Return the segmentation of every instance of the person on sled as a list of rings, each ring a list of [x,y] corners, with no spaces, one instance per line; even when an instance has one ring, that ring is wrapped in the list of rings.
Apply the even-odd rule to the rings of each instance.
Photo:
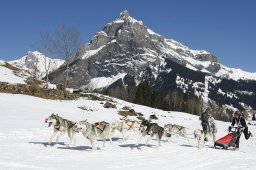
[[[231,126],[233,126],[235,125],[240,128],[244,128],[243,132],[246,140],[248,140],[252,135],[252,134],[249,130],[248,132],[248,127],[245,120],[241,115],[240,111],[236,111],[234,114],[234,118],[233,118]],[[239,145],[240,135],[239,135],[236,141],[236,148],[239,149]],[[230,132],[231,128],[230,126],[229,130]]]

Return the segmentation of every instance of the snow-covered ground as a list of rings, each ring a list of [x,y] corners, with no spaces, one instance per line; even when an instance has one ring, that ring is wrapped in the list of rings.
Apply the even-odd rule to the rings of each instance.
[[[160,119],[156,121],[161,125],[168,123],[176,123],[187,127],[190,134],[196,129],[200,128],[200,122],[196,116],[178,112],[167,112],[114,99],[117,103],[117,109],[108,109],[104,108],[100,101],[93,101],[82,98],[71,101],[47,100],[29,96],[0,93],[0,106],[1,110],[0,129],[0,170],[27,170],[32,169],[51,170],[55,170],[59,169],[63,170],[96,169],[119,169],[123,170],[128,169],[138,169],[142,170],[155,169],[168,170],[172,169],[197,170],[206,170],[227,169],[231,170],[238,169],[255,169],[256,147],[254,138],[246,141],[242,135],[241,142],[240,151],[233,151],[214,149],[212,143],[208,142],[204,148],[198,150],[195,139],[186,140],[181,137],[173,137],[173,142],[162,142],[161,148],[156,148],[157,140],[150,140],[150,146],[144,145],[146,139],[142,140],[142,145],[138,148],[133,147],[138,138],[138,133],[128,132],[128,139],[122,143],[120,141],[121,134],[116,133],[113,139],[113,144],[107,143],[105,148],[102,148],[102,141],[98,141],[97,145],[100,149],[93,152],[90,151],[91,148],[88,140],[80,134],[76,135],[77,142],[77,146],[68,148],[64,145],[69,141],[67,134],[60,139],[62,143],[51,146],[47,145],[49,138],[53,131],[44,121],[51,113],[57,113],[65,118],[75,121],[83,120],[87,119],[90,123],[103,120],[110,122],[120,117],[116,113],[124,106],[130,106],[136,111],[145,114],[147,118],[150,114],[155,113]],[[218,139],[227,133],[226,129],[231,124],[217,121],[218,130],[217,137]],[[79,109],[79,107],[83,106],[94,111],[87,111]],[[255,133],[255,126],[249,126],[249,129]]]

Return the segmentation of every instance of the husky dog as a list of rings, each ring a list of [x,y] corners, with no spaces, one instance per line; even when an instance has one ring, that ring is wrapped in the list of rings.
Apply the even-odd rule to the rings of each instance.
[[[105,147],[105,143],[106,139],[109,139],[111,144],[112,144],[111,133],[111,128],[109,123],[105,122],[99,122],[95,124],[91,124],[86,119],[85,121],[81,121],[76,123],[74,126],[75,131],[78,132],[83,132],[81,133],[85,136],[84,137],[88,138],[92,146],[92,150],[98,149],[96,147],[96,142],[99,137],[103,139],[103,147]]]
[[[168,141],[171,137],[172,136],[177,134],[178,135],[182,137],[183,137],[188,140],[187,135],[188,135],[185,127],[183,126],[178,125],[174,124],[168,124],[164,126],[165,133],[168,135],[165,135],[169,138],[165,141]]]
[[[194,131],[194,136],[198,143],[198,148],[204,147],[205,143],[205,141],[213,141],[214,143],[213,139],[213,135],[211,131],[207,131],[206,135],[203,131],[203,130],[198,129]]]
[[[147,135],[149,135],[149,137],[146,142],[146,144],[147,146],[149,141],[155,134],[158,142],[158,147],[161,146],[161,140],[163,136],[165,133],[164,128],[160,126],[156,123],[152,123],[145,119],[141,121],[140,127],[139,129],[141,133],[141,135],[136,145],[138,146],[139,143],[141,139]]]
[[[111,134],[112,132],[112,136],[114,134],[115,130],[116,130],[122,133],[122,143],[125,140],[126,136],[126,132],[130,130],[133,130],[135,132],[137,125],[138,124],[137,121],[133,120],[117,120],[113,121],[111,125],[112,130]]]
[[[51,144],[53,139],[56,135],[57,135],[56,141],[57,144],[59,142],[59,138],[65,134],[67,132],[70,139],[68,146],[70,146],[73,141],[74,146],[76,142],[74,138],[75,132],[73,128],[71,127],[73,127],[75,123],[69,120],[63,118],[59,116],[57,115],[59,114],[52,114],[47,118],[45,119],[45,123],[48,123],[48,127],[50,127],[52,124],[53,126],[54,131],[48,143],[49,144]],[[57,134],[59,132],[61,132],[58,135]]]
[[[153,115],[150,115],[148,120],[151,122],[153,120],[158,120],[158,118],[155,114],[151,114]]]

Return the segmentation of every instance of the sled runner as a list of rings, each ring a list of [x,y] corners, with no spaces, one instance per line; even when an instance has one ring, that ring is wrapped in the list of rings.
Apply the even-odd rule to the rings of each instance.
[[[243,131],[244,129],[245,128],[238,127],[234,127],[230,126],[229,129],[229,131],[227,135],[221,138],[214,142],[214,147],[217,148],[227,149],[234,150],[236,149],[236,142],[239,137]]]

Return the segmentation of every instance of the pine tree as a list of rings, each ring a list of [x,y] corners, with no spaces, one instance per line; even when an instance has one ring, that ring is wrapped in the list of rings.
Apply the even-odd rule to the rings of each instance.
[[[252,120],[255,121],[256,120],[255,115],[255,113],[253,113]]]
[[[143,93],[143,85],[141,84],[139,84],[137,88],[134,102],[138,104],[143,104],[144,103],[144,99],[143,96],[144,98]]]

